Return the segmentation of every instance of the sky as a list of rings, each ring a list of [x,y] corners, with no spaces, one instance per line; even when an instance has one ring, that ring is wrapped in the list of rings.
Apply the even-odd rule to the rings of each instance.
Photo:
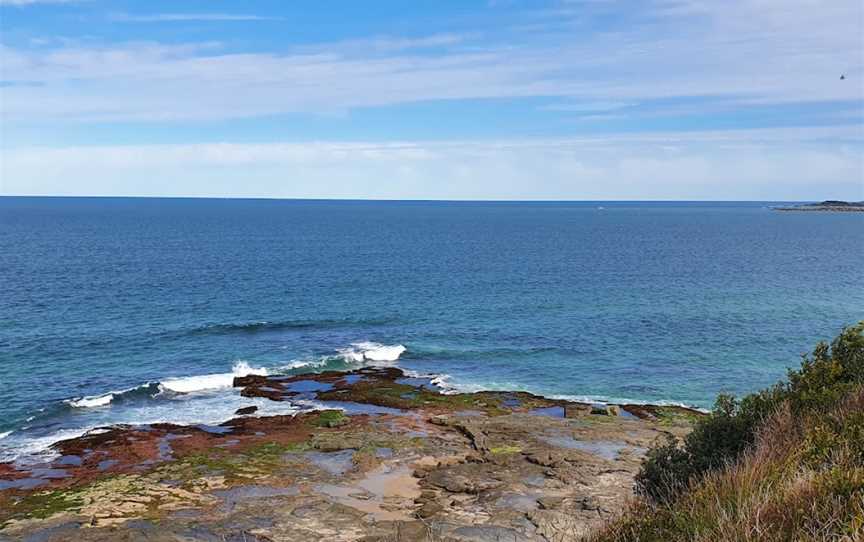
[[[0,195],[208,196],[227,197],[535,200],[864,200],[864,3],[859,0],[534,0],[298,1],[159,0],[0,0]]]

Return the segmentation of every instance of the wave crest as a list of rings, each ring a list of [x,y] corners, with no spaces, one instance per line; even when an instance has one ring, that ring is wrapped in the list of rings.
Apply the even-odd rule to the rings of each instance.
[[[157,383],[148,382],[137,387],[118,391],[114,390],[100,395],[87,396],[66,400],[66,404],[74,408],[96,408],[108,406],[115,402],[142,395],[155,396],[166,391],[176,393],[185,394],[209,390],[232,388],[234,378],[251,375],[267,375],[272,373],[265,367],[255,367],[243,360],[238,360],[233,366],[231,372],[168,378],[162,380]],[[391,363],[397,361],[407,349],[402,344],[388,345],[368,341],[352,343],[349,347],[337,351],[337,355],[326,356],[313,360],[296,360],[276,368],[277,372],[305,369],[317,370],[330,368],[337,370],[347,365],[362,364]]]
[[[385,345],[373,342],[360,342],[356,343],[352,343],[350,347],[338,351],[347,362],[359,363],[366,362],[395,362],[407,350],[406,347],[400,344],[394,345]]]
[[[64,401],[65,403],[74,408],[94,408],[107,406],[116,400],[129,399],[138,396],[152,396],[159,392],[158,387],[154,384],[149,382],[138,386],[121,390],[115,390],[99,395],[81,397]]]
[[[251,366],[245,361],[241,360],[234,364],[231,373],[223,373],[166,379],[160,382],[160,387],[177,393],[190,393],[199,391],[233,387],[233,378],[251,375],[268,375],[269,371],[265,368],[255,368]]]
[[[352,343],[349,347],[338,349],[336,355],[326,355],[313,359],[303,359],[293,360],[278,367],[277,371],[286,371],[309,370],[315,371],[324,370],[349,370],[360,364],[371,364],[392,363],[398,360],[403,353],[407,351],[406,347],[400,344],[392,345],[386,345],[379,343],[369,341]]]
[[[79,408],[92,408],[109,405],[114,398],[114,391],[106,394],[97,396],[86,396],[79,399],[69,400],[68,402],[72,407]]]

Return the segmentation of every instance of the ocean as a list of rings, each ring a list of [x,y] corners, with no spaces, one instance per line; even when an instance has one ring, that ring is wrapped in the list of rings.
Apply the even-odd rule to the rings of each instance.
[[[234,375],[347,369],[369,364],[392,364],[417,374],[431,375],[447,390],[513,389],[560,397],[609,401],[682,403],[708,409],[719,392],[746,394],[776,381],[820,340],[831,339],[843,326],[864,319],[864,215],[855,213],[779,213],[763,202],[423,202],[3,197],[0,208],[0,461],[44,450],[50,443],[112,423],[216,423],[230,418],[237,407],[257,404],[261,414],[292,412],[313,406],[242,398],[230,387]]]

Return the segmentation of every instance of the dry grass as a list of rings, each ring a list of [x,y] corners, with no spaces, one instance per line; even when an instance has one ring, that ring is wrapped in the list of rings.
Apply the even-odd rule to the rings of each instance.
[[[687,541],[697,542],[864,541],[864,386],[860,386],[830,412],[812,414],[803,419],[793,416],[788,406],[784,406],[761,426],[756,446],[733,464],[706,476],[671,505],[653,505],[641,500],[635,502],[626,514],[589,539],[594,542],[658,542]]]

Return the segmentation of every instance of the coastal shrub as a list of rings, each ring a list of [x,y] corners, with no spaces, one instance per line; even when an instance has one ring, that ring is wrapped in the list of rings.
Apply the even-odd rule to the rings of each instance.
[[[864,321],[857,325],[845,328],[831,344],[819,343],[811,355],[804,357],[800,369],[789,371],[787,380],[760,392],[749,395],[740,400],[727,395],[720,395],[711,414],[698,422],[681,444],[670,438],[650,450],[636,479],[636,492],[657,502],[668,502],[674,499],[696,479],[735,460],[754,445],[758,429],[762,423],[785,404],[794,416],[801,416],[825,411],[835,406],[854,389],[864,383]]]
[[[708,472],[682,490],[675,499],[661,501],[642,499],[635,501],[629,510],[589,538],[593,542],[737,542],[746,541],[775,542],[854,542],[864,539],[864,393],[864,384],[857,384],[831,407],[795,413],[790,402],[784,403],[757,428],[753,445],[746,449],[735,461]]]
[[[693,473],[689,454],[679,446],[678,440],[673,435],[666,435],[666,439],[663,443],[656,445],[648,451],[636,479],[636,483],[638,492],[651,499],[658,502],[665,502],[670,500],[680,493]]]

